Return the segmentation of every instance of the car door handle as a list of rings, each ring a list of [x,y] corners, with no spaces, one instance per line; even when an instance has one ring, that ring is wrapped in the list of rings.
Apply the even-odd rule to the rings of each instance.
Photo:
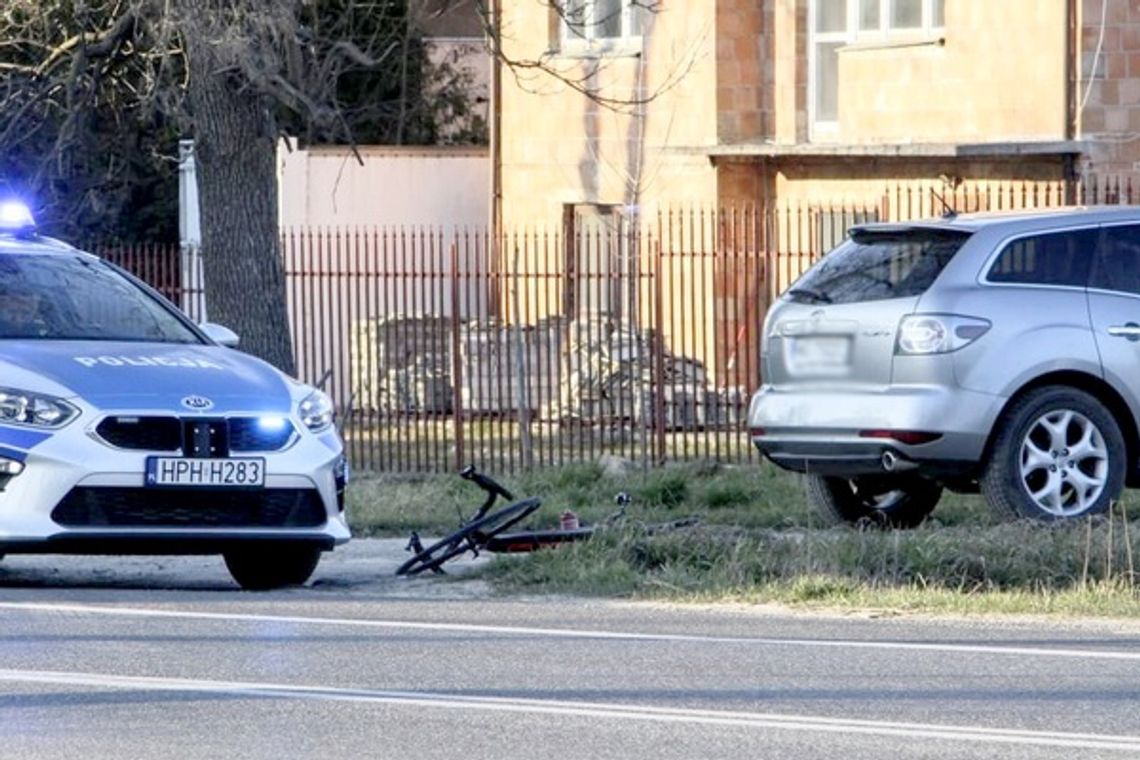
[[[1133,342],[1140,340],[1140,325],[1130,322],[1123,325],[1110,326],[1107,330],[1109,335],[1117,337],[1123,337]]]

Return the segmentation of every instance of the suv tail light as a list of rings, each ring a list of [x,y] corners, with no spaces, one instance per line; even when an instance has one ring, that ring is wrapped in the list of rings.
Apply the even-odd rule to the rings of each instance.
[[[900,322],[895,352],[899,355],[924,355],[946,353],[956,351],[970,344],[986,333],[993,324],[987,320],[968,316],[944,314],[916,314],[904,317]]]

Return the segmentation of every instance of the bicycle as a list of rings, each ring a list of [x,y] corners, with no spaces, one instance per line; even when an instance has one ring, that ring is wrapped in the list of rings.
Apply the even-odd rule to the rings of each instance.
[[[461,527],[456,532],[425,548],[422,544],[417,532],[413,532],[405,549],[416,553],[396,570],[396,575],[415,575],[427,570],[440,574],[445,573],[439,565],[470,550],[476,557],[489,540],[521,521],[538,509],[541,504],[541,498],[533,497],[514,502],[514,496],[504,487],[489,477],[477,472],[473,465],[468,465],[458,474],[464,479],[472,482],[488,493],[487,499],[470,520],[461,521]],[[489,511],[500,497],[513,502],[508,506],[493,512]]]
[[[515,499],[508,490],[488,476],[479,473],[470,464],[460,472],[460,477],[473,482],[488,493],[488,499],[469,521],[463,522],[456,532],[426,548],[422,544],[417,533],[413,532],[405,549],[416,554],[397,569],[396,575],[415,575],[426,570],[439,574],[445,573],[439,565],[469,550],[476,556],[483,550],[493,553],[525,553],[587,539],[600,529],[616,526],[625,520],[627,506],[633,501],[628,493],[620,492],[615,499],[620,508],[599,523],[547,530],[526,530],[509,533],[505,532],[539,508],[541,500],[536,497],[521,500],[493,513],[487,514],[498,498]],[[641,526],[647,535],[695,525],[700,521],[695,516],[662,523]]]

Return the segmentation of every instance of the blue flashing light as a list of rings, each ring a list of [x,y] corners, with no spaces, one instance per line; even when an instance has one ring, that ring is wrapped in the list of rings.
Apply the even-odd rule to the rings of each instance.
[[[15,200],[0,201],[0,231],[16,233],[28,233],[35,229],[36,223],[28,206],[23,202]]]
[[[284,417],[276,416],[265,416],[258,419],[258,426],[262,431],[269,432],[274,432],[283,430],[287,422]]]

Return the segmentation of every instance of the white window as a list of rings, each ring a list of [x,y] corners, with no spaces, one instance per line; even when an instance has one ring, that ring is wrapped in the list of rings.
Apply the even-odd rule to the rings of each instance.
[[[900,41],[939,35],[945,24],[945,0],[811,0],[809,7],[809,30],[811,42],[809,52],[809,107],[813,139],[834,134],[838,127],[839,75],[839,49],[849,44]]]
[[[642,16],[645,11],[645,0],[565,0],[556,6],[561,14],[560,28],[563,43],[570,46],[601,43],[603,47],[607,41],[634,39],[640,37]]]

